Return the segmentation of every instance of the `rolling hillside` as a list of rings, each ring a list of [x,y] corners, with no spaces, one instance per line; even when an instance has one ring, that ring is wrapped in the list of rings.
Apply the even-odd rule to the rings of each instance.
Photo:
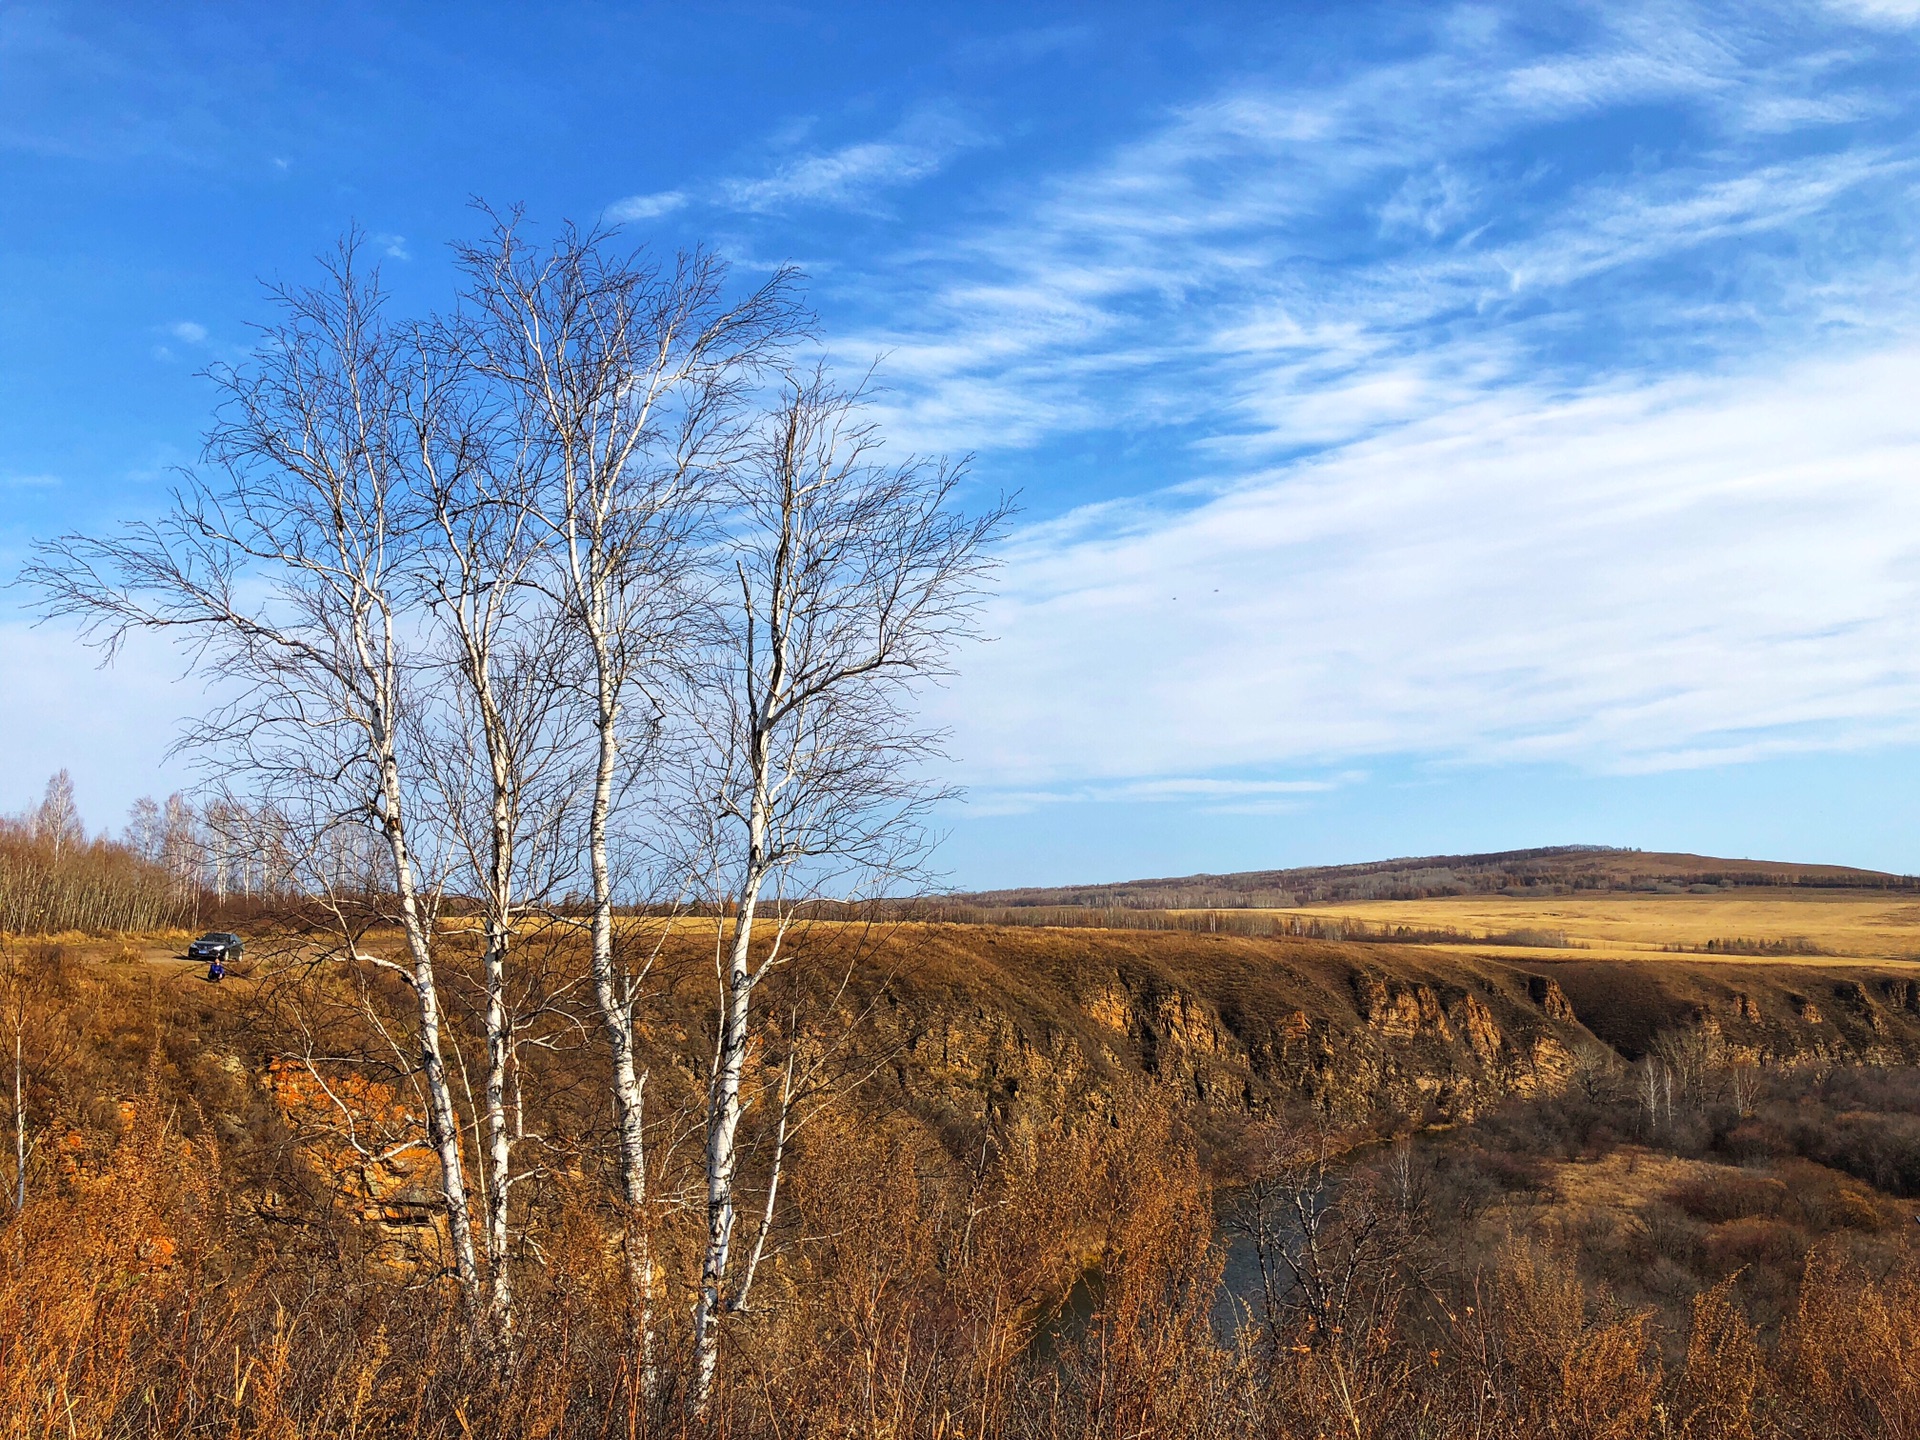
[[[1355,864],[1198,875],[1076,886],[1019,888],[954,896],[955,900],[990,906],[1083,906],[1101,908],[1293,908],[1302,906],[1495,894],[1526,897],[1596,892],[1662,894],[1752,888],[1920,892],[1920,879],[1848,867],[1660,853],[1596,846],[1559,846],[1483,854],[1405,858]]]

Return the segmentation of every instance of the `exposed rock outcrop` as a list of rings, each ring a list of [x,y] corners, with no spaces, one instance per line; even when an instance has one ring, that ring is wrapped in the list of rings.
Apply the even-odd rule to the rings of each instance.
[[[1394,946],[1226,936],[936,925],[916,937],[930,965],[900,972],[894,1020],[861,1045],[899,1045],[893,1076],[916,1107],[958,1118],[989,1113],[1015,1125],[1103,1107],[1117,1085],[1144,1082],[1194,1107],[1200,1124],[1225,1124],[1303,1102],[1352,1119],[1401,1117],[1407,1123],[1468,1120],[1505,1096],[1557,1090],[1576,1078],[1582,1051],[1636,1059],[1667,1037],[1693,1035],[1704,1051],[1752,1064],[1858,1063],[1892,1056],[1920,1059],[1920,995],[1905,974],[1840,975],[1783,964],[1570,961],[1528,974],[1499,958]]]
[[[1549,1018],[1569,1025],[1578,1023],[1578,1019],[1571,1003],[1557,982],[1549,977],[1535,975],[1528,978],[1528,990],[1530,998],[1539,1006]]]

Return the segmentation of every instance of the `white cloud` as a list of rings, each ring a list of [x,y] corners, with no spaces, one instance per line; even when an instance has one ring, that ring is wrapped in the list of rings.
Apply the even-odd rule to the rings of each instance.
[[[844,356],[887,355],[888,429],[910,449],[984,449],[987,477],[1019,469],[1021,449],[1046,441],[1150,447],[1160,487],[1034,524],[1014,544],[1006,588],[942,709],[981,805],[1003,814],[1057,803],[1176,798],[1217,810],[1297,805],[1299,791],[1204,791],[1402,753],[1447,761],[1555,760],[1625,772],[1920,738],[1920,544],[1920,289],[1909,258],[1920,237],[1920,152],[1884,125],[1862,137],[1828,127],[1910,104],[1871,76],[1871,51],[1674,5],[1593,10],[1588,38],[1543,58],[1498,25],[1457,26],[1433,52],[1310,88],[1249,85],[1184,108],[1099,162],[1012,195],[1000,220],[923,243],[860,286],[872,323],[834,338]],[[1596,163],[1566,129],[1620,105],[1663,115],[1659,146]]]
[[[938,171],[950,150],[938,145],[891,140],[861,142],[827,152],[805,155],[788,162],[766,177],[724,181],[719,190],[726,204],[742,210],[771,210],[794,204],[841,206],[863,203],[875,192],[917,181]]]
[[[1334,778],[1274,780],[1225,777],[1173,777],[1112,783],[1089,783],[1060,788],[1024,789],[995,786],[969,794],[964,802],[974,816],[1016,815],[1063,803],[1165,803],[1202,802],[1203,809],[1215,813],[1272,813],[1299,808],[1299,797],[1333,791],[1345,783],[1364,778],[1361,772],[1348,772]]]
[[[648,194],[635,195],[615,202],[607,207],[606,218],[612,222],[622,224],[640,222],[661,217],[682,208],[687,202],[686,194],[677,190]]]
[[[1259,477],[1175,516],[1149,505],[1100,507],[1036,527],[1020,537],[987,627],[998,639],[971,652],[941,706],[975,785],[1064,798],[1110,793],[1206,795],[1191,775],[1321,767],[1386,753],[1473,760],[1555,759],[1615,770],[1656,769],[1920,736],[1920,414],[1907,400],[1920,386],[1920,347],[1799,363],[1767,376],[1675,380],[1561,400],[1515,391]]]
[[[1879,25],[1906,26],[1920,24],[1920,0],[1827,0],[1831,9],[1852,18]]]
[[[1048,26],[981,37],[962,43],[955,52],[957,57],[974,62],[992,64],[1028,64],[1081,50],[1089,46],[1097,37],[1097,30],[1091,25],[1057,24]]]
[[[166,327],[168,334],[185,343],[192,344],[200,344],[206,341],[209,333],[204,325],[191,321],[179,321]]]
[[[1409,176],[1380,209],[1380,222],[1384,230],[1411,230],[1423,232],[1430,240],[1454,230],[1475,213],[1473,186],[1443,164],[1421,174]]]
[[[957,154],[982,142],[972,128],[954,116],[936,108],[910,115],[890,136],[784,156],[761,173],[727,177],[705,186],[632,196],[609,205],[605,213],[616,224],[650,220],[698,204],[752,214],[765,214],[812,207],[857,210],[876,208],[883,193],[916,183],[939,172]],[[789,125],[776,139],[776,148],[798,147],[816,127],[811,117]]]
[[[1336,782],[1328,780],[1257,780],[1211,777],[1174,777],[1164,779],[1134,782],[1105,789],[1104,798],[1136,800],[1150,800],[1201,797],[1235,797],[1290,794],[1320,793],[1336,788]]]
[[[177,655],[153,637],[133,636],[112,668],[97,669],[69,626],[0,621],[0,672],[9,676],[6,764],[0,771],[0,814],[18,809],[36,799],[47,776],[64,767],[81,776],[80,806],[89,829],[118,829],[132,800],[142,794],[162,795],[191,782],[186,766],[165,756],[176,733],[174,721],[198,708],[200,685],[178,678],[183,667]]]
[[[1845,321],[1897,328],[1920,304],[1907,256],[1915,239],[1913,147],[1779,144],[1783,128],[1820,129],[1891,102],[1846,87],[1856,56],[1807,36],[1771,49],[1727,18],[1664,5],[1586,11],[1587,39],[1543,59],[1501,25],[1457,26],[1431,54],[1349,73],[1319,88],[1238,83],[1228,94],[1184,107],[1101,162],[1014,193],[1001,220],[916,246],[886,276],[860,275],[860,297],[873,321],[835,337],[847,357],[887,356],[892,426],[917,448],[1015,448],[1093,427],[1205,426],[1213,449],[1331,444],[1560,369],[1632,373],[1686,348],[1702,359],[1751,350],[1758,325],[1777,343]],[[1565,134],[1539,135],[1614,105],[1668,106],[1662,151],[1595,166]],[[1342,216],[1376,216],[1377,235],[1355,234]]]

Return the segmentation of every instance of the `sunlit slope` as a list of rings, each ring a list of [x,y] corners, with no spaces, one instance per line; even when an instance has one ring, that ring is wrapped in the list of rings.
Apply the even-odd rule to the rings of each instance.
[[[1538,950],[1543,959],[1576,947],[1594,958],[1650,956],[1684,950],[1709,960],[1720,954],[1749,961],[1778,953],[1808,964],[1825,959],[1920,959],[1920,901],[1912,893],[1771,887],[1733,890],[1718,894],[1650,894],[1607,892],[1541,896],[1485,894],[1316,905],[1283,910],[1324,922],[1341,917],[1378,925],[1460,930],[1478,936],[1509,936],[1530,931],[1564,936],[1565,946],[1513,947]]]
[[[986,892],[952,899],[1016,913],[1050,907],[1107,911],[1203,911],[1301,916],[1321,934],[1345,918],[1368,928],[1425,932],[1431,941],[1457,931],[1466,943],[1443,948],[1480,948],[1473,942],[1496,941],[1507,954],[1640,958],[1658,954],[1694,953],[1703,958],[1920,961],[1920,879],[1840,866],[1579,846],[1560,846],[1494,853],[1400,858],[1364,863]]]
[[[1883,891],[1903,891],[1920,901],[1920,879],[1833,865],[1728,858],[1578,845],[1479,854],[1407,857],[1362,863],[981,892],[955,898],[986,906],[1074,906],[1177,909],[1215,907],[1291,908],[1297,906],[1451,897],[1483,894],[1609,892],[1680,893],[1696,886]]]

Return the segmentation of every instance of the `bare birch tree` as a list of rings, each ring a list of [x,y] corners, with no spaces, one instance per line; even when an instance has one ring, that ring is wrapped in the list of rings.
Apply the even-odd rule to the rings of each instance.
[[[158,848],[158,859],[167,872],[176,894],[183,896],[196,895],[201,888],[205,869],[204,839],[198,815],[185,795],[176,791],[167,798],[161,813]]]
[[[432,540],[418,549],[419,582],[432,616],[440,668],[449,680],[444,703],[421,718],[432,729],[418,745],[462,875],[458,887],[479,904],[483,935],[481,958],[482,1028],[488,1053],[477,1110],[486,1183],[479,1190],[488,1264],[490,1331],[503,1338],[512,1329],[511,1191],[525,1175],[516,1169],[515,1147],[524,1137],[524,1106],[517,1104],[520,1044],[549,1005],[515,984],[510,959],[524,917],[551,905],[560,884],[574,874],[566,814],[577,776],[568,763],[575,718],[562,617],[537,586],[535,571],[545,564],[545,536],[530,505],[528,439],[469,377],[460,331],[442,326],[419,349],[424,363],[419,405],[412,411],[414,482]]]
[[[911,874],[924,853],[923,815],[943,792],[923,776],[942,738],[917,726],[912,712],[916,690],[944,675],[952,647],[969,632],[991,566],[986,549],[1008,514],[1003,504],[969,517],[953,507],[964,467],[940,463],[885,464],[860,391],[844,391],[819,370],[788,378],[745,453],[727,470],[725,565],[715,647],[694,711],[702,739],[687,808],[705,818],[720,931],[716,948],[719,1012],[708,1099],[704,1164],[707,1233],[695,1310],[695,1399],[703,1405],[716,1377],[722,1319],[749,1290],[761,1247],[756,1239],[747,1273],[731,1277],[745,1076],[755,1040],[755,992],[778,963],[802,903],[825,893],[872,893]],[[766,1194],[777,1196],[778,1174],[768,1176]]]
[[[36,836],[50,847],[53,859],[57,864],[64,851],[80,845],[84,840],[84,829],[80,820],[70,773],[64,767],[48,780],[42,800],[33,813],[33,828]]]
[[[454,1274],[476,1316],[482,1311],[480,1262],[475,1250],[457,1113],[445,1062],[433,942],[438,877],[421,873],[438,840],[414,810],[419,790],[406,746],[417,690],[418,618],[408,605],[409,566],[422,524],[407,481],[415,376],[408,333],[384,321],[377,275],[361,273],[352,236],[329,261],[324,286],[275,290],[283,317],[268,328],[249,367],[210,371],[223,403],[206,447],[207,470],[187,475],[168,515],[104,539],[72,535],[42,545],[23,574],[40,589],[46,614],[77,616],[110,658],[129,631],[142,628],[184,637],[196,667],[230,697],[186,737],[272,807],[318,818],[314,834],[363,829],[377,833],[385,851],[384,888],[407,951],[404,965],[367,956],[403,978],[416,1000],[416,1066],[446,1204]]]
[[[790,271],[780,271],[737,304],[726,299],[727,267],[705,253],[684,254],[664,266],[620,247],[609,233],[566,229],[545,249],[527,243],[512,215],[497,220],[491,243],[460,252],[468,282],[467,353],[512,411],[522,453],[539,468],[528,502],[550,560],[542,577],[562,611],[579,654],[591,743],[586,832],[591,899],[589,937],[592,985],[610,1055],[630,1280],[640,1302],[643,1363],[651,1379],[653,1266],[646,1229],[645,1078],[635,1052],[634,1021],[638,976],[617,962],[614,913],[623,883],[615,855],[617,807],[643,744],[655,729],[662,681],[682,660],[698,596],[691,550],[707,511],[712,469],[737,444],[739,407],[756,372],[798,328]]]
[[[129,809],[128,821],[123,833],[124,843],[142,859],[152,863],[159,863],[162,855],[162,825],[160,805],[148,795],[135,800]]]

